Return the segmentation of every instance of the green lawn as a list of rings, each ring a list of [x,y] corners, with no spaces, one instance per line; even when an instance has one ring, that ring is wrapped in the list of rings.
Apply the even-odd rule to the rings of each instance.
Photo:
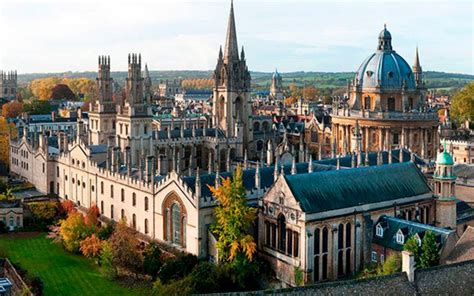
[[[111,281],[102,276],[97,266],[93,261],[79,255],[75,255],[67,252],[59,245],[55,244],[43,234],[28,237],[20,234],[18,235],[4,235],[0,236],[0,249],[4,250],[12,262],[18,263],[32,275],[37,275],[44,281],[44,295],[51,295],[147,295],[151,289],[143,287],[141,288],[128,288],[123,286],[117,282]]]

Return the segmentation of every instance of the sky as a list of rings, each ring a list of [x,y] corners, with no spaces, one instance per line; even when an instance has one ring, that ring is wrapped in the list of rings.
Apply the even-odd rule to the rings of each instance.
[[[224,43],[231,0],[200,1],[160,0],[96,0],[66,1],[44,0],[0,0],[0,70],[16,69],[20,73],[80,71],[97,71],[97,55],[110,55],[112,71],[127,71],[127,53],[141,53],[150,70],[209,70],[215,67],[219,46]],[[420,0],[378,1],[348,1],[234,0],[234,6],[239,46],[244,46],[249,69],[253,71],[274,71],[275,67],[281,72],[304,71],[322,71],[329,72],[356,71],[362,61],[376,49],[378,35],[385,23],[392,36],[393,48],[412,65],[417,45],[419,47],[421,66],[426,70],[474,74],[474,2],[459,0],[433,2]]]

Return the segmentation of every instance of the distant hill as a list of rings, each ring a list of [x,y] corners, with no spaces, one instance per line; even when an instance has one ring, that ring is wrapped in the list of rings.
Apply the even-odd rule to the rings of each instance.
[[[284,85],[288,85],[294,83],[300,86],[313,85],[320,89],[325,89],[329,91],[342,88],[347,85],[347,81],[353,78],[355,74],[354,72],[305,72],[295,72],[281,73]],[[427,88],[431,89],[435,88],[442,91],[449,93],[462,87],[468,82],[474,81],[474,75],[428,71],[424,73],[424,78]],[[171,79],[191,79],[208,78],[212,77],[212,71],[204,71],[185,70],[181,71],[149,71],[155,86],[159,80]],[[19,84],[25,84],[35,79],[53,76],[77,78],[78,77],[87,77],[93,79],[97,76],[97,72],[67,72],[63,73],[44,73],[22,74],[18,75]],[[253,88],[257,90],[268,89],[271,82],[272,73],[268,72],[251,72]],[[121,72],[112,72],[112,76],[117,83],[123,84],[128,73],[123,71]]]

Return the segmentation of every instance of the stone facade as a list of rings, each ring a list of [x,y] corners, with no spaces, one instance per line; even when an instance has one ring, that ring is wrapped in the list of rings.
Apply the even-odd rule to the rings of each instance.
[[[12,71],[6,72],[1,71],[0,74],[0,98],[4,100],[16,100],[17,98],[17,73],[16,71]]]

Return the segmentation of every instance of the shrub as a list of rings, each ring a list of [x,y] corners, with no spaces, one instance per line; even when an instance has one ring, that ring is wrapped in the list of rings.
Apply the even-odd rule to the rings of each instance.
[[[5,223],[6,222],[0,221],[0,233],[7,233],[8,231],[7,227]]]
[[[27,229],[42,231],[45,231],[49,225],[53,224],[58,217],[59,211],[59,205],[57,202],[47,201],[40,202],[33,202],[26,205],[31,213],[31,219],[25,219],[25,224]]]
[[[94,258],[98,257],[102,248],[102,243],[103,243],[95,234],[91,234],[93,235],[89,236],[80,242],[80,250],[81,252],[85,257]]]
[[[192,294],[193,292],[191,285],[191,279],[188,277],[182,279],[173,281],[171,283],[164,285],[159,279],[154,283],[153,288],[153,295],[160,296],[166,296],[171,295],[175,296],[188,295]]]
[[[414,236],[411,236],[404,245],[403,248],[406,252],[407,251],[411,252],[414,256],[415,261],[415,265],[418,267],[420,266],[421,252],[421,248],[416,240]]]
[[[101,272],[106,278],[110,279],[114,279],[117,275],[117,271],[113,263],[113,255],[111,245],[106,240],[102,245],[102,249],[100,254],[100,258]]]
[[[125,221],[121,221],[117,226],[108,241],[110,243],[111,249],[113,256],[113,262],[114,266],[118,267],[123,268],[137,274],[141,272],[143,268],[143,256],[140,250],[140,243],[136,237],[134,231],[127,226]]]
[[[100,239],[102,240],[106,240],[110,238],[114,231],[115,227],[115,222],[111,221],[110,220],[107,224],[99,229],[97,234]]]
[[[377,269],[377,275],[388,275],[396,273],[401,271],[401,263],[400,256],[395,254],[393,255],[388,256],[384,264]]]
[[[435,234],[431,231],[426,231],[425,235],[423,238],[421,247],[420,266],[422,268],[426,268],[438,265],[439,263],[439,255],[438,246],[436,242],[436,238]]]
[[[73,252],[78,252],[80,247],[80,242],[88,236],[93,233],[94,229],[90,226],[86,225],[83,217],[81,213],[75,212],[71,212],[66,220],[62,220],[60,223],[60,234],[63,241],[64,246],[68,251]]]
[[[162,261],[161,257],[162,253],[161,250],[156,242],[152,242],[146,246],[143,254],[144,258],[144,272],[148,275],[149,275],[155,280],[160,269],[162,265]]]
[[[163,265],[158,274],[159,278],[163,284],[166,284],[172,280],[180,279],[189,274],[198,263],[197,257],[191,254],[186,254],[182,253],[175,258],[171,258],[165,261]]]

